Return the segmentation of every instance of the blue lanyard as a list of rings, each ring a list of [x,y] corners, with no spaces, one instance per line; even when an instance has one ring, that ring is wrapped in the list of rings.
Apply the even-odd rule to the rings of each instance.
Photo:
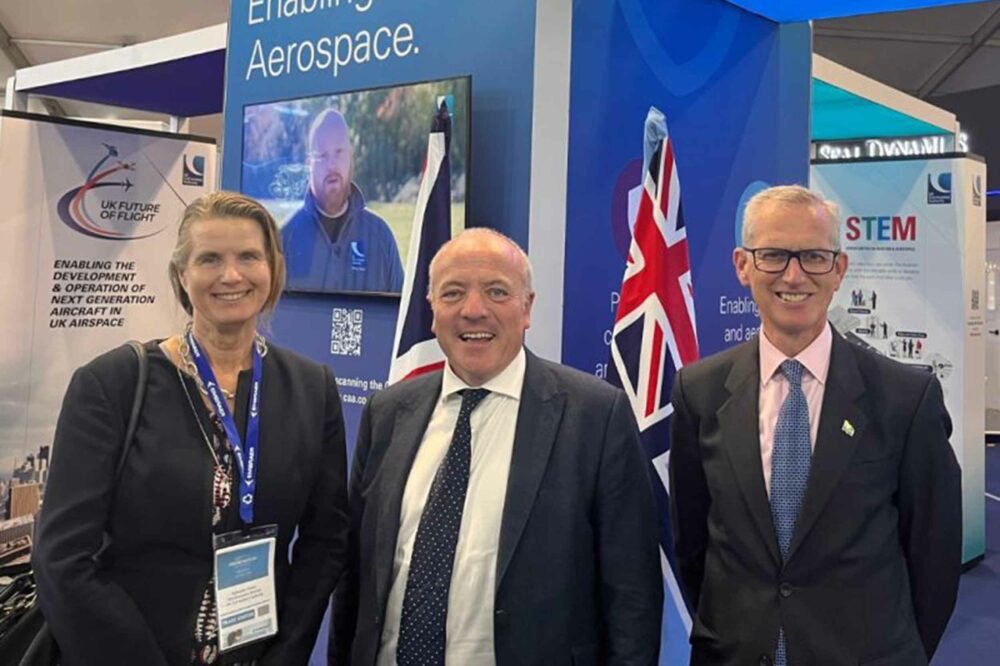
[[[259,412],[262,377],[262,359],[255,340],[252,346],[252,376],[250,408],[246,431],[246,455],[244,459],[244,444],[240,437],[232,414],[228,408],[211,367],[202,352],[191,331],[187,331],[186,336],[198,374],[208,394],[215,413],[223,425],[240,472],[240,502],[239,511],[242,522],[248,525],[253,523],[253,508],[256,486],[256,480],[259,439]]]

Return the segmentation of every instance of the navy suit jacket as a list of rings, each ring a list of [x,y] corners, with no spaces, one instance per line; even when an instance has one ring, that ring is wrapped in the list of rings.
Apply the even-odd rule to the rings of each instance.
[[[655,506],[649,482],[649,466],[640,447],[635,421],[624,393],[595,378],[528,354],[500,535],[494,604],[495,654],[498,665],[603,664],[656,664],[658,655],[663,597]],[[350,483],[352,537],[347,569],[335,595],[330,663],[371,666],[376,660],[391,580],[402,496],[411,466],[441,391],[441,371],[394,385],[373,397],[365,409],[360,428]]]
[[[835,333],[808,485],[786,562],[781,560],[764,483],[759,440],[759,355],[757,339],[682,368],[674,384],[670,478],[676,553],[688,599],[697,611],[693,622],[691,663],[717,666],[772,663],[780,627],[784,627],[790,664],[833,666],[916,666],[927,663],[938,643],[955,604],[961,565],[961,511],[960,472],[950,444],[951,422],[944,406],[940,384],[934,376],[856,346]]]

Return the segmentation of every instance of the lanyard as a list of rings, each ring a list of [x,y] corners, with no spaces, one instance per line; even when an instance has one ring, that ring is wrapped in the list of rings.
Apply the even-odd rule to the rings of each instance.
[[[246,431],[246,453],[244,458],[244,444],[239,435],[233,416],[228,407],[219,388],[214,373],[191,332],[187,331],[186,336],[198,374],[208,394],[215,414],[221,421],[236,459],[240,474],[240,504],[239,511],[242,522],[248,525],[253,522],[253,506],[256,487],[256,478],[259,441],[259,408],[262,377],[262,365],[261,356],[256,344],[252,344],[252,376],[250,408]]]

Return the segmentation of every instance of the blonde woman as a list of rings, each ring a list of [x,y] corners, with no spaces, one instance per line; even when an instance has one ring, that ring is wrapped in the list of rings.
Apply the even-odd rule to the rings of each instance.
[[[271,215],[258,202],[237,193],[217,192],[200,198],[186,208],[168,270],[176,296],[191,320],[186,330],[147,344],[149,372],[145,401],[119,482],[114,480],[136,382],[136,356],[126,347],[108,352],[77,370],[69,386],[57,426],[52,463],[33,558],[41,605],[60,649],[64,666],[100,664],[306,664],[328,599],[342,569],[347,537],[346,451],[340,401],[331,370],[267,342],[258,331],[258,319],[275,308],[284,283],[285,271],[278,230]],[[299,534],[291,554],[288,546],[297,529]]]

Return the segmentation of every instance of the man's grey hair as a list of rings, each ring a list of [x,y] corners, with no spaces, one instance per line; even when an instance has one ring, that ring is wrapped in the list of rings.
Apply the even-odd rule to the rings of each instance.
[[[532,267],[528,256],[525,252],[514,240],[494,229],[486,227],[473,227],[462,231],[447,242],[438,250],[431,261],[429,269],[428,291],[427,298],[433,297],[434,278],[439,259],[446,250],[453,244],[459,241],[499,241],[509,246],[519,258],[522,265],[522,281],[524,289],[524,297],[528,298],[533,292],[532,285]]]
[[[768,203],[809,206],[820,208],[826,211],[832,223],[831,249],[840,251],[840,213],[838,205],[824,198],[821,194],[799,185],[782,185],[768,188],[758,193],[751,198],[744,209],[742,229],[742,246],[753,248],[753,228],[759,219],[762,210]]]

